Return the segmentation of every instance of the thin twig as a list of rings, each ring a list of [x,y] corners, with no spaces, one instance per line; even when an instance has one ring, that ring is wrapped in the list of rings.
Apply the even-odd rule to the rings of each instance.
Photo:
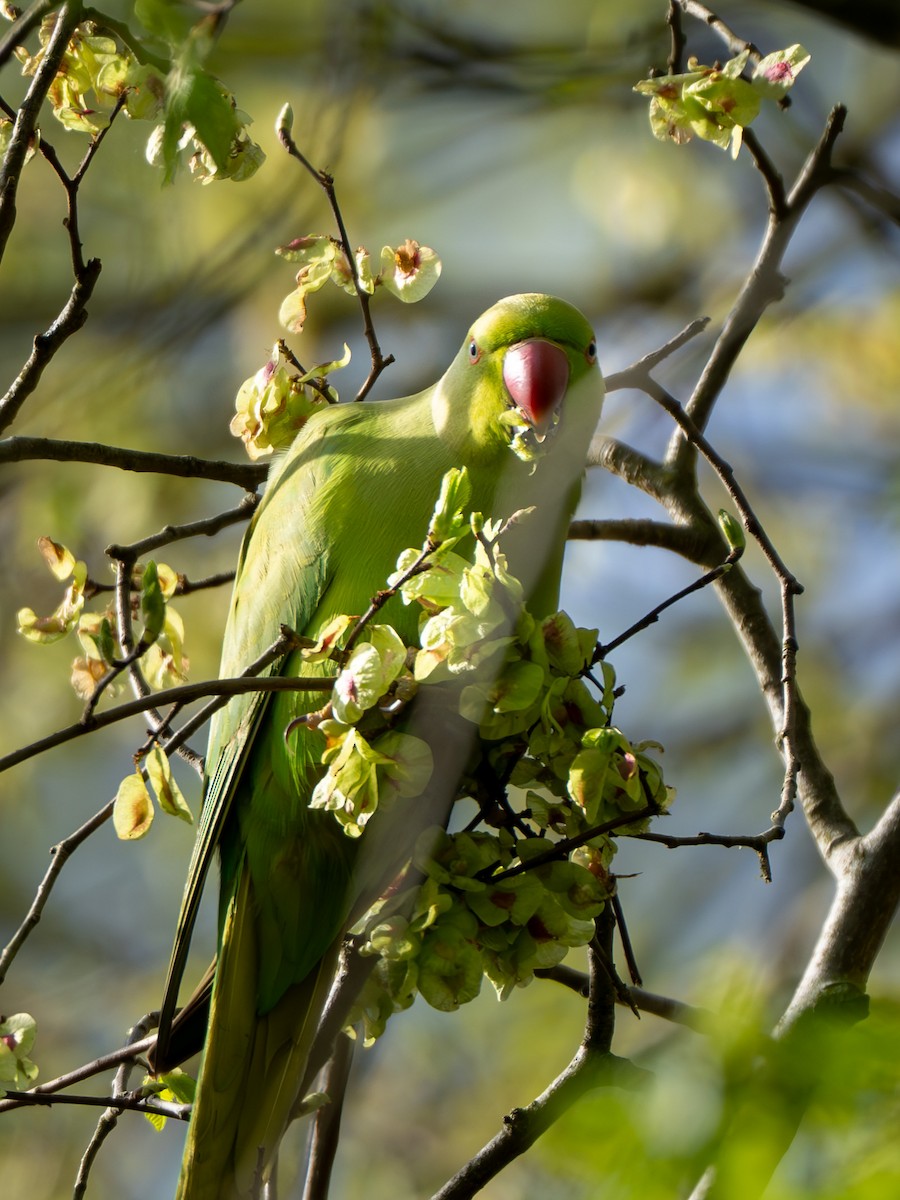
[[[286,126],[279,124],[277,132],[280,141],[289,155],[299,162],[325,192],[339,233],[339,241],[352,278],[363,321],[364,333],[370,352],[371,366],[368,376],[356,396],[357,401],[363,400],[385,368],[395,361],[393,355],[384,356],[378,340],[371,314],[370,298],[361,282],[355,256],[336,195],[333,176],[325,171],[316,169],[298,148]]]
[[[662,613],[688,596],[706,587],[728,573],[740,558],[743,552],[741,548],[735,548],[729,553],[724,561],[661,603],[610,642],[605,644],[597,643],[592,660],[592,665],[607,658],[610,653],[640,632],[657,622]]]
[[[227,702],[228,697],[218,696],[207,703],[178,730],[165,740],[165,752],[170,755],[176,751],[180,753],[188,738],[198,729],[209,720],[212,715]],[[279,638],[257,659],[241,672],[241,678],[255,678],[270,665],[283,657],[300,644],[295,632],[282,625]],[[171,708],[168,714],[162,721],[157,732],[157,736],[166,732],[183,705],[177,702]],[[316,682],[319,686],[313,690],[324,692],[327,686],[333,686],[333,680],[325,679]],[[198,764],[202,774],[203,761],[201,758]]]
[[[681,9],[676,0],[669,0],[666,23],[670,31],[670,49],[667,61],[668,74],[680,74],[682,70],[683,55],[685,46],[685,40],[681,20]]]
[[[52,860],[37,890],[26,916],[0,956],[0,985],[4,980],[11,964],[29,935],[38,924],[57,878],[70,855],[92,834],[111,817],[114,803],[110,801],[86,822],[66,838],[50,849]]]
[[[178,526],[168,525],[157,533],[128,545],[110,544],[105,551],[108,556],[122,563],[133,565],[145,555],[175,542],[197,536],[213,536],[230,525],[242,522],[250,518],[258,505],[260,498],[257,494],[247,494],[238,506],[210,518],[205,518]]]
[[[656,350],[650,352],[623,370],[604,376],[605,389],[607,393],[626,388],[635,387],[634,380],[645,376],[688,342],[704,331],[709,326],[710,317],[700,317],[691,322]]]
[[[628,814],[621,814],[617,817],[592,827],[579,834],[560,839],[554,843],[551,849],[530,857],[516,865],[497,871],[491,865],[476,873],[475,878],[495,883],[506,880],[548,864],[559,861],[567,857],[572,850],[576,849],[597,837],[624,831],[629,826],[650,817],[659,815],[659,808],[652,804]]]
[[[643,981],[637,963],[624,915],[618,892],[614,892],[611,898],[611,902],[626,964],[628,968],[632,984],[636,986],[641,986]]]
[[[852,168],[832,167],[830,173],[830,181],[857,196],[894,224],[900,226],[900,197],[884,185],[867,178]]]
[[[10,1102],[8,1108],[27,1107],[47,1107],[55,1105],[65,1105],[89,1107],[105,1107],[114,1114],[127,1110],[166,1116],[181,1120],[188,1120],[192,1106],[136,1095],[125,1095],[108,1097],[69,1093],[49,1094],[27,1091],[23,1092],[6,1089],[4,1099]]]
[[[146,1114],[169,1116],[184,1121],[190,1111],[190,1104],[170,1104],[155,1097],[147,1098],[127,1091],[128,1085],[134,1065],[134,1058],[126,1058],[116,1071],[113,1083],[113,1097],[100,1119],[78,1166],[78,1173],[71,1200],[81,1200],[88,1190],[88,1178],[101,1147],[118,1123],[120,1115],[127,1109],[135,1109]],[[128,1044],[139,1042],[152,1026],[150,1015],[128,1031]],[[65,1097],[55,1097],[69,1104],[78,1102],[67,1092]],[[82,1097],[84,1104],[94,1103],[95,1097]],[[49,1097],[42,1097],[37,1103],[45,1102]]]
[[[753,509],[746,494],[736,478],[732,466],[719,454],[676,399],[654,379],[648,376],[641,386],[653,400],[669,414],[692,444],[698,449],[713,468],[737,508],[746,532],[756,540],[777,577],[792,595],[802,594],[803,586],[789,570],[762,526]]]
[[[770,215],[776,219],[781,219],[786,215],[787,209],[784,180],[752,129],[743,129],[742,145],[746,147],[763,181],[767,193]]]
[[[796,671],[797,640],[794,598],[803,592],[803,587],[786,565],[756,515],[730,464],[720,455],[675,398],[640,363],[622,374],[657,402],[674,420],[690,445],[699,450],[715,471],[737,508],[745,528],[760,546],[779,583],[782,608],[782,722],[777,736],[784,761],[784,773],[779,806],[772,816],[773,823],[782,827],[793,808],[797,792],[801,760],[796,747],[797,714],[798,710]],[[767,855],[760,854],[764,878],[771,878]],[[627,632],[629,636],[644,624],[639,623],[638,627]],[[603,649],[608,653],[616,643]],[[703,578],[708,580],[718,568]]]
[[[639,986],[626,987],[624,996],[616,995],[616,1003],[631,1010],[637,1010],[677,1024],[698,1030],[708,1027],[711,1016],[710,1011],[664,996],[650,992]],[[539,968],[534,971],[535,977],[558,983],[586,999],[589,995],[590,983],[589,975],[563,963],[551,968]]]
[[[73,1194],[73,1200],[81,1200],[86,1193],[90,1171],[102,1145],[115,1127],[122,1112],[132,1108],[149,1114],[170,1116],[179,1119],[186,1119],[191,1106],[180,1104],[171,1104],[154,1097],[147,1098],[138,1094],[128,1094],[128,1085],[135,1063],[134,1058],[123,1060],[115,1074],[112,1090],[112,1101],[101,1116],[80,1163]],[[142,1039],[155,1022],[154,1017],[149,1015],[127,1032],[127,1044],[134,1044]],[[71,1093],[62,1098],[67,1102],[72,1102]]]
[[[37,1085],[26,1093],[30,1096],[34,1095],[45,1096],[57,1093],[68,1087],[105,1072],[124,1063],[134,1063],[155,1044],[155,1035],[146,1036],[146,1031],[155,1028],[158,1021],[159,1012],[151,1012],[142,1018],[128,1033],[126,1045],[115,1050],[60,1076]],[[0,1099],[0,1112],[20,1105]]]
[[[798,223],[818,188],[828,183],[830,178],[830,158],[834,143],[842,128],[846,112],[841,105],[831,111],[820,141],[809,155],[786,199],[783,212],[770,212],[766,232],[754,263],[735,303],[724,324],[685,410],[698,430],[704,430],[716,400],[721,392],[739,355],[767,306],[783,295],[785,280],[781,273],[781,263]],[[679,433],[670,446],[667,460],[673,468],[683,472],[695,452],[689,440]]]
[[[761,874],[766,883],[771,882],[772,876],[768,853],[768,848],[771,843],[782,839],[785,835],[783,824],[774,824],[763,833],[758,835],[723,835],[701,832],[694,836],[682,837],[649,832],[631,835],[637,840],[649,841],[661,844],[671,849],[687,846],[714,845],[729,848],[748,848],[754,850],[759,860]]]
[[[19,15],[0,40],[0,69],[6,63],[18,46],[23,44],[29,33],[42,22],[44,16],[57,6],[58,0],[34,0],[31,6]]]
[[[233,569],[221,572],[196,580],[191,580],[180,574],[174,590],[175,595],[184,596],[192,594],[202,590],[206,590],[220,587],[232,583],[237,572]]]
[[[87,319],[87,304],[92,295],[101,271],[101,262],[97,259],[90,259],[86,265],[81,277],[76,280],[66,303],[58,315],[45,332],[35,337],[31,354],[7,392],[0,400],[0,431],[6,429],[15,419],[27,399],[35,390],[45,368],[65,341],[83,327]]]
[[[761,57],[761,53],[754,43],[741,38],[710,9],[705,5],[694,0],[677,0],[686,15],[690,16],[705,24],[716,33],[734,55],[739,54],[748,49],[751,60],[758,62]]]
[[[395,596],[406,583],[429,568],[429,559],[439,547],[435,544],[429,538],[412,564],[394,583],[378,592],[373,596],[367,609],[358,619],[351,630],[346,641],[343,653],[347,658],[368,624],[387,602]]]

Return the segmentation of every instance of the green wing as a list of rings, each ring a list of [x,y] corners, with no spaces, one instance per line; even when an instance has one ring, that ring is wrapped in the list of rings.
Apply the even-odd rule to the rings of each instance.
[[[284,495],[275,475],[247,530],[240,553],[220,669],[222,679],[239,675],[275,642],[283,624],[298,632],[308,628],[328,583],[328,542],[320,523],[313,518],[315,493],[334,463],[320,456],[317,467],[295,481],[290,506],[298,518],[289,524],[278,518]],[[206,762],[207,775],[203,806],[177,926],[161,1012],[157,1056],[163,1059],[203,890],[216,850],[222,845],[223,832],[261,720],[271,697],[269,693],[253,692],[233,697],[212,719]],[[260,676],[276,675],[286,669],[285,657],[259,672]],[[315,426],[303,441],[316,442]]]

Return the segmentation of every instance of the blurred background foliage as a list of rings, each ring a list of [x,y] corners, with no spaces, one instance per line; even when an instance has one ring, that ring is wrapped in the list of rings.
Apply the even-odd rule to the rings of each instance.
[[[509,291],[550,290],[580,305],[595,323],[605,372],[619,370],[703,313],[722,321],[749,266],[767,215],[753,164],[698,142],[681,149],[651,139],[644,100],[630,89],[668,54],[664,0],[524,0],[446,5],[423,0],[260,0],[235,7],[210,65],[236,95],[269,159],[250,182],[197,187],[184,175],[168,189],[143,157],[147,126],[118,121],[81,188],[81,228],[86,254],[104,263],[87,326],[54,360],[11,433],[71,437],[208,457],[243,457],[227,430],[236,388],[265,361],[293,273],[271,251],[295,235],[332,231],[322,194],[278,148],[272,123],[285,100],[294,106],[294,138],[316,165],[333,170],[351,239],[372,249],[412,237],[439,250],[445,271],[428,301],[410,309],[378,295],[374,313],[383,348],[397,356],[375,395],[402,395],[438,377],[476,313]],[[709,436],[736,469],[782,555],[808,588],[799,605],[800,673],[819,739],[853,817],[866,829],[889,798],[900,764],[900,522],[898,518],[900,234],[855,196],[834,189],[816,199],[786,258],[791,287],[751,340],[713,418]],[[533,1098],[566,1063],[580,1036],[583,1003],[554,985],[539,982],[501,1006],[487,993],[453,1019],[418,1005],[357,1061],[334,1195],[407,1200],[428,1195],[497,1130],[502,1113]],[[732,1040],[772,1025],[802,969],[828,905],[830,884],[798,814],[773,852],[774,883],[763,885],[751,852],[621,844],[622,901],[647,987],[732,1014]],[[47,1079],[119,1044],[132,1021],[158,1004],[192,836],[183,823],[158,819],[145,842],[120,844],[107,826],[78,851],[4,986],[3,1012],[32,1011],[40,1028],[34,1055]],[[711,591],[694,596],[614,657],[626,693],[616,715],[630,736],[660,739],[678,794],[667,833],[758,831],[776,805],[782,770],[755,682]],[[51,611],[59,596],[34,544],[45,533],[66,544],[103,579],[105,548],[233,505],[234,487],[72,464],[9,464],[0,477],[0,725],[4,752],[78,718],[79,703],[67,685],[73,643],[38,649],[15,638],[15,610]],[[702,1160],[729,1084],[729,1048],[720,1041],[620,1013],[617,1049],[657,1072],[647,1095],[598,1092],[483,1193],[491,1199],[676,1196]],[[719,15],[766,53],[800,40],[813,54],[787,112],[763,113],[757,133],[787,178],[799,167],[835,101],[850,108],[836,160],[897,185],[900,121],[897,21],[891,5],[839,6],[856,29],[823,19],[814,5],[720,3]],[[831,1051],[826,1082],[771,1188],[772,1197],[894,1197],[900,1184],[896,1129],[900,947],[894,934],[872,979],[873,1017]],[[143,734],[138,724],[60,748],[0,776],[4,832],[0,892],[4,942],[25,913],[52,846],[111,798]],[[62,189],[39,158],[24,171],[17,226],[0,273],[0,354],[10,381],[70,289]],[[612,637],[696,573],[660,551],[580,542],[570,546],[562,602],[577,621]],[[7,1197],[49,1200],[68,1195],[97,1111],[61,1107],[8,1114],[0,1123],[0,1188]],[[91,1195],[140,1199],[171,1194],[183,1139],[171,1122],[163,1135],[128,1113],[94,1168]],[[329,288],[315,296],[297,352],[307,363],[338,357],[345,339],[356,357],[334,382],[349,397],[367,373],[366,351],[351,298]],[[193,679],[214,675],[227,598],[226,588],[181,600]],[[644,396],[616,392],[607,402],[604,431],[661,453],[671,426]],[[193,579],[234,564],[240,529],[177,544],[160,557]],[[589,476],[580,516],[656,516],[648,499],[597,471]],[[694,341],[661,372],[672,392],[685,399],[710,337]],[[87,144],[45,117],[41,125],[67,164],[76,164]],[[689,50],[705,62],[727,57],[710,32],[688,21]],[[778,611],[774,586],[751,549],[748,568]],[[10,64],[0,90],[14,104],[24,88]],[[214,935],[207,920],[195,964],[204,964]],[[200,784],[176,766],[195,811]],[[129,19],[132,5],[118,0],[105,11]]]

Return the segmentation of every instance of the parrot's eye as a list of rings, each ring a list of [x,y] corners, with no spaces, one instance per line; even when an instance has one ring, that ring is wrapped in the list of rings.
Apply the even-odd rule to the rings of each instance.
[[[470,363],[474,363],[478,362],[481,356],[481,350],[474,338],[471,338],[468,346],[468,356]]]
[[[589,364],[594,364],[597,360],[597,348],[595,340],[591,340],[588,344],[585,352],[585,356]]]

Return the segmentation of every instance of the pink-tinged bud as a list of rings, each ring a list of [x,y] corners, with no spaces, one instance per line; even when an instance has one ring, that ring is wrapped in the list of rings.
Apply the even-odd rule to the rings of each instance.
[[[531,339],[511,347],[506,353],[503,368],[503,379],[512,400],[539,433],[546,432],[566,392],[569,376],[569,364],[565,353],[553,343],[539,339]]]

